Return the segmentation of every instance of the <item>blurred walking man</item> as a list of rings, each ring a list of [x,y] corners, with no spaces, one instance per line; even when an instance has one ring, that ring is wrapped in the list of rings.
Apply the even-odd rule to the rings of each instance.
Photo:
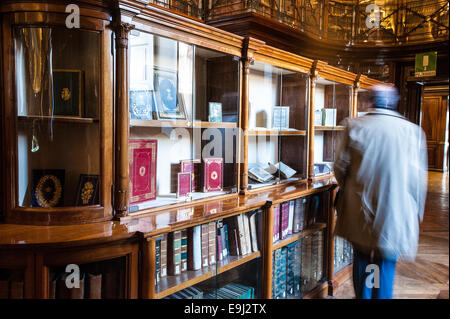
[[[396,262],[400,259],[407,260],[414,260],[417,250],[419,231],[419,224],[422,220],[426,195],[427,181],[427,156],[425,135],[420,127],[408,121],[396,111],[399,96],[395,87],[386,85],[372,87],[372,98],[373,108],[364,116],[354,119],[345,119],[345,129],[338,144],[334,166],[335,175],[340,187],[336,203],[338,215],[335,234],[352,242],[354,249],[353,278],[356,297],[366,299],[391,299],[392,295]]]

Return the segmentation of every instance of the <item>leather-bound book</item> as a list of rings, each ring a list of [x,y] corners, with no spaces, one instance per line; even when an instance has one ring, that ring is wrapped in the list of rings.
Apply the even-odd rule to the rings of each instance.
[[[201,269],[202,264],[201,263],[201,226],[195,226],[188,229],[188,242],[187,246],[188,252],[188,270],[197,270]]]
[[[190,172],[192,175],[191,181],[192,185],[191,190],[192,188],[192,192],[199,191],[199,180],[200,176],[199,172],[200,172],[201,161],[198,159],[193,159],[191,160],[180,160],[180,172]]]
[[[290,202],[289,200],[289,216],[288,231],[288,235],[291,235],[293,232],[294,215],[295,205],[295,200],[291,200]]]
[[[242,219],[243,225],[246,249],[247,254],[252,252],[251,239],[250,226],[249,219],[248,215],[244,213],[240,215]]]
[[[273,208],[273,242],[275,242],[279,240],[280,236],[280,205],[278,205]]]
[[[303,230],[304,228],[304,217],[306,201],[307,201],[306,197],[302,197],[295,200],[294,214],[293,233],[297,233]]]
[[[258,234],[256,222],[258,212],[257,211],[253,211],[248,213],[247,213],[249,220],[250,225],[251,245],[251,250],[252,252],[256,252],[259,251],[258,246],[258,237],[257,232]]]
[[[168,273],[168,275],[179,275],[181,272],[181,231],[175,231],[168,234],[167,251]]]
[[[160,254],[161,254],[160,265],[160,277],[162,278],[167,276],[167,235],[163,235],[161,239]]]
[[[286,238],[288,234],[289,218],[289,202],[285,202],[281,204],[280,225],[280,239],[282,240]]]
[[[86,277],[87,284],[86,287],[86,298],[89,299],[101,299],[102,285],[102,274],[87,274]]]
[[[180,249],[181,255],[181,270],[182,272],[187,270],[187,255],[188,257],[187,248],[188,243],[187,234],[187,229],[185,229],[181,231],[181,251]]]
[[[131,192],[130,197],[130,204],[153,200],[156,198],[156,178],[157,170],[156,172],[157,158],[157,140],[131,139],[129,140],[130,164],[129,170],[130,180],[130,188]]]
[[[209,265],[214,265],[216,262],[216,224],[215,222],[211,222],[209,223],[208,224],[209,231],[208,240],[208,247],[209,261]]]
[[[202,224],[201,227],[201,253],[202,267],[208,267],[209,263],[209,254],[208,250],[209,244],[209,228],[208,224]]]
[[[155,241],[155,280],[157,284],[160,280],[160,274],[161,256],[161,240],[160,238]]]
[[[223,189],[223,158],[205,158],[203,165],[203,192],[207,192],[220,191]]]
[[[9,281],[7,280],[0,280],[0,299],[8,299],[9,297]]]

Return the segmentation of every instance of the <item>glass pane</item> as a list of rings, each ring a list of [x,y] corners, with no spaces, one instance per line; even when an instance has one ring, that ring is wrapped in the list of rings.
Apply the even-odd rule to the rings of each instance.
[[[178,41],[134,30],[130,37],[130,170],[130,212],[231,193],[237,191],[237,164],[239,92],[239,60],[230,55],[198,47]]]
[[[17,105],[18,193],[18,206],[35,207],[78,206],[99,204],[100,146],[99,108],[100,82],[100,60],[99,33],[86,31],[52,28],[20,28],[15,30],[16,95]]]
[[[315,102],[314,111],[315,126],[314,149],[315,176],[326,175],[332,172],[333,163],[335,159],[335,149],[339,134],[343,131],[342,121],[346,118],[350,116],[350,111],[352,107],[352,86],[330,81],[322,78],[317,78],[314,101]]]
[[[306,75],[296,72],[275,67],[271,65],[258,62],[255,62],[250,68],[249,101],[249,131],[248,135],[249,189],[270,185],[281,182],[297,180],[306,177],[306,132],[308,79]]]
[[[117,258],[93,263],[79,265],[80,274],[78,287],[67,286],[67,281],[74,282],[68,276],[74,272],[66,272],[66,266],[62,267],[52,267],[50,270],[49,299],[121,299],[125,298],[127,289],[126,284],[126,257]]]
[[[366,89],[359,88],[358,90],[357,101],[357,117],[359,117],[364,115],[368,112],[371,107],[372,109],[372,104],[370,96],[370,91]]]

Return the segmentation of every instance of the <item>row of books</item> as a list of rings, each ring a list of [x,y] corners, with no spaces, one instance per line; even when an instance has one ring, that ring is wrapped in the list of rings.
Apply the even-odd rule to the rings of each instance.
[[[199,289],[194,286],[189,287],[184,289],[164,298],[165,299],[254,299],[255,289],[252,287],[236,283],[230,283],[218,289],[206,293]]]
[[[0,299],[23,299],[24,295],[24,286],[23,273],[19,273],[14,271],[7,270],[3,271],[0,270]]]
[[[353,263],[353,248],[350,242],[349,242],[343,238],[338,236],[335,236],[334,255],[334,268],[335,272],[339,272],[339,271]]]
[[[314,288],[318,282],[322,281],[323,275],[323,231],[319,231],[310,236],[307,236],[299,240],[284,247],[278,249],[273,252],[272,269],[272,299],[282,299],[299,297]]]
[[[318,219],[318,208],[319,198],[316,196],[308,196],[285,202],[279,205],[274,207],[273,235],[273,242],[284,239],[291,234],[301,232],[306,228],[316,223]]]
[[[175,231],[164,235],[156,240],[156,283],[160,282],[161,278],[168,276],[180,275],[182,272],[199,270],[202,268],[211,266],[225,259],[229,256],[242,256],[259,251],[262,226],[262,210],[256,210],[224,219],[196,226],[187,229]]]

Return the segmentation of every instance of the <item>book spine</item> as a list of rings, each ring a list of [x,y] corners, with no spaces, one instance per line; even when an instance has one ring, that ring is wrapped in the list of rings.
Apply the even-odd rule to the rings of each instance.
[[[214,265],[216,262],[216,223],[211,221],[208,225],[209,231],[208,240],[209,246],[208,244],[209,261],[209,265]]]
[[[279,240],[279,226],[280,210],[280,206],[278,205],[273,208],[273,242],[275,242]]]
[[[226,258],[228,256],[227,241],[227,235],[225,230],[226,226],[227,225],[222,224],[222,225],[220,228],[220,234],[222,242],[222,252],[223,258]]]
[[[252,212],[249,214],[250,230],[251,237],[252,251],[255,252],[259,251],[258,246],[258,236],[257,225],[256,220],[259,213],[255,211],[256,212]]]
[[[157,284],[160,280],[160,268],[161,262],[160,264],[161,258],[161,240],[159,239],[155,241],[155,276],[156,282]]]
[[[160,253],[161,258],[160,261],[160,278],[166,277],[167,275],[167,235],[165,235],[161,238]]]
[[[202,267],[208,267],[209,263],[209,254],[208,250],[209,244],[209,229],[208,224],[204,224],[202,225],[201,226],[201,253]]]
[[[168,234],[168,275],[179,275],[181,272],[181,231],[175,231]]]
[[[96,274],[89,274],[85,277],[87,277],[87,290],[88,290],[87,294],[87,298],[90,299],[101,299],[102,281],[102,274],[94,275]]]
[[[244,229],[245,237],[246,248],[247,254],[252,252],[251,241],[250,225],[249,218],[248,214],[244,214],[246,213],[242,214],[241,214],[244,225]]]
[[[223,253],[222,248],[223,250],[222,243],[222,237],[219,233],[219,235],[217,235],[217,244],[216,242],[217,251],[216,253],[219,261],[222,261],[223,259]],[[220,230],[219,231],[220,233]]]
[[[247,246],[245,238],[245,229],[243,220],[242,215],[237,215],[235,218],[237,219],[237,223],[238,227],[237,229],[239,241],[238,240],[239,246],[239,250],[241,255],[246,255],[247,253]]]
[[[230,253],[229,243],[228,226],[227,224],[224,224],[223,230],[224,228],[224,233],[226,252],[227,257]]]
[[[286,238],[288,234],[289,214],[289,202],[286,202],[281,205],[280,228],[280,239],[284,239]]]
[[[279,282],[280,286],[279,297],[283,299],[286,298],[286,294],[287,288],[286,289],[287,271],[287,249],[288,248],[284,247],[281,249],[280,260],[280,278]]]
[[[188,229],[188,242],[187,246],[188,252],[188,270],[197,270],[201,269],[201,226],[195,226]]]
[[[293,222],[294,218],[295,202],[294,200],[290,201],[289,202],[289,216],[288,231],[288,235],[291,235],[293,232]]]
[[[185,229],[181,231],[181,251],[180,249],[181,255],[181,270],[182,272],[187,270],[187,229]]]

